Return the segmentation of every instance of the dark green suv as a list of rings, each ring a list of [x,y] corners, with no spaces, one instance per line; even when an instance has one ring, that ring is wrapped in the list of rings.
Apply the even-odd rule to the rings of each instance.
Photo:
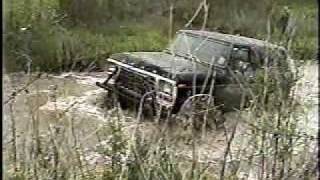
[[[161,106],[165,109],[170,109],[172,113],[177,113],[185,101],[192,96],[199,94],[204,94],[211,95],[214,100],[214,104],[219,106],[226,111],[239,108],[241,100],[246,99],[250,99],[250,94],[247,87],[255,78],[258,71],[263,68],[272,64],[274,60],[286,62],[287,57],[286,50],[282,47],[271,44],[264,41],[240,36],[205,31],[191,30],[181,30],[177,32],[175,40],[166,49],[161,52],[128,52],[113,54],[107,59],[108,63],[107,77],[106,81],[101,83],[97,82],[98,86],[113,92],[117,92],[118,97],[121,105],[126,106],[130,101],[135,102],[141,102],[143,97],[143,104],[148,104],[153,108]]]

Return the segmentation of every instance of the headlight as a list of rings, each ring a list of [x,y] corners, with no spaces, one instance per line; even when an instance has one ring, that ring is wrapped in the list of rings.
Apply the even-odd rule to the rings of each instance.
[[[112,65],[108,67],[108,72],[115,72],[117,69],[117,67],[113,65]]]
[[[173,92],[174,87],[173,86],[172,84],[165,81],[160,81],[159,84],[159,91],[164,92],[171,95]]]
[[[109,66],[108,71],[112,72],[116,71],[116,67],[110,67]]]
[[[170,94],[172,94],[172,86],[169,84],[164,84],[163,89],[162,88],[163,92]]]
[[[111,75],[115,73],[118,69],[115,65],[109,65],[107,70],[107,74]]]

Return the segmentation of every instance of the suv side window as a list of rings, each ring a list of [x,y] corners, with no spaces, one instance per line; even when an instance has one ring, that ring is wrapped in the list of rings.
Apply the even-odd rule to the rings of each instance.
[[[251,62],[253,65],[255,69],[260,68],[264,65],[263,57],[262,53],[257,49],[259,48],[253,47],[252,46],[250,51],[251,57]]]
[[[240,47],[234,46],[232,50],[232,52],[231,57],[234,62],[238,61],[239,63],[239,61],[246,62],[250,63],[250,52],[249,48],[245,47]]]
[[[232,67],[235,72],[239,72],[245,76],[248,77],[252,77],[254,72],[255,66],[251,59],[251,52],[249,47],[243,46],[234,46],[231,53],[231,61]]]

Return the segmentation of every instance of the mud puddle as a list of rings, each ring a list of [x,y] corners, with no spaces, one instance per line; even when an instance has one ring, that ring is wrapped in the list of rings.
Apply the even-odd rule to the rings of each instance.
[[[101,82],[104,80],[104,73],[64,73],[60,75],[44,75],[15,97],[12,113],[6,105],[5,110],[4,124],[6,128],[4,135],[5,139],[8,136],[10,127],[10,119],[13,115],[17,124],[18,136],[24,136],[31,127],[26,119],[32,119],[35,113],[41,125],[41,131],[45,133],[50,125],[58,122],[62,127],[65,122],[65,124],[74,123],[75,128],[81,129],[78,135],[83,139],[83,144],[92,151],[88,150],[86,158],[89,158],[92,163],[97,163],[101,158],[92,149],[105,140],[99,140],[95,134],[97,129],[110,120],[110,112],[101,107],[105,91],[95,85],[96,81]],[[304,67],[304,75],[297,87],[297,98],[300,98],[302,105],[307,107],[308,116],[306,121],[302,121],[301,128],[308,128],[310,134],[316,135],[318,124],[318,110],[317,106],[318,102],[317,96],[318,90],[318,72],[317,65],[310,64]],[[221,129],[213,130],[207,132],[203,138],[197,142],[198,161],[203,162],[210,162],[215,166],[222,160],[227,141],[225,135],[225,131]],[[5,92],[5,97],[7,97],[14,91],[25,84],[29,80],[26,76],[18,73],[4,76]],[[123,121],[124,129],[129,135],[136,126],[135,118],[136,114],[128,111],[123,111],[121,115]],[[177,153],[186,158],[192,158],[192,147],[182,138],[181,142],[177,143]],[[144,122],[139,125],[142,130],[147,136],[153,133],[154,130],[162,127],[151,121]],[[226,115],[226,125],[227,131],[230,131],[239,117],[236,113],[230,113]],[[238,133],[245,131],[246,127],[240,124]],[[7,139],[5,141],[9,142],[11,140]],[[182,130],[178,132],[185,133]]]

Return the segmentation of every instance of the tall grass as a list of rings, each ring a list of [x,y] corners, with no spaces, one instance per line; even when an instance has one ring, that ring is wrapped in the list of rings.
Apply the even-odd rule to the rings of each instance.
[[[80,59],[86,64],[90,62],[103,59],[113,53],[127,51],[160,51],[168,44],[168,29],[173,25],[172,31],[181,30],[192,16],[199,3],[192,0],[188,3],[180,1],[162,6],[152,2],[148,3],[144,1],[140,4],[146,6],[138,17],[131,3],[124,3],[124,7],[118,6],[116,2],[112,2],[109,8],[107,4],[96,1],[89,2],[92,11],[101,11],[106,8],[105,12],[89,14],[74,11],[65,7],[64,1],[51,0],[37,1],[17,1],[5,1],[5,30],[4,34],[5,46],[5,66],[8,71],[15,71],[25,69],[32,60],[33,68],[38,67],[44,71],[71,70],[67,66]],[[217,0],[206,2],[209,4],[206,30],[220,31],[233,34],[238,34],[263,39],[267,38],[266,26],[268,14],[272,5],[271,1],[261,1],[262,4],[252,3],[227,2]],[[314,59],[316,55],[316,38],[317,32],[316,9],[311,6],[314,2],[303,3],[300,7],[299,3],[282,1],[275,4],[272,23],[277,24],[280,17],[280,13],[284,5],[289,5],[296,28],[295,37],[292,44],[292,56],[296,59]],[[199,15],[188,28],[200,29],[203,25],[202,19]],[[118,14],[114,11],[109,9],[114,6],[120,9],[122,16],[113,17],[111,13]],[[277,43],[280,27],[275,26],[275,36],[271,41]],[[155,12],[150,14],[147,9],[159,7]],[[170,13],[170,5],[172,9],[171,23],[169,25]],[[80,2],[79,6],[86,6]]]
[[[97,26],[90,26],[79,24],[71,27],[68,23],[68,16],[60,11],[56,1],[42,1],[41,7],[39,2],[29,2],[31,3],[16,1],[9,1],[5,3],[6,7],[5,20],[6,20],[4,37],[5,41],[5,63],[7,71],[20,71],[26,69],[28,62],[32,61],[33,69],[39,68],[40,70],[49,72],[66,71],[70,70],[71,65],[80,61],[85,66],[94,61],[103,61],[109,54],[126,51],[161,51],[167,42],[161,31],[155,27],[142,25],[131,23],[132,25],[126,26],[116,23],[110,24],[104,24]],[[34,9],[30,12],[28,9]]]
[[[49,119],[41,115],[40,107],[45,101],[37,90],[37,84],[32,87],[34,95],[25,95],[27,118],[16,117],[17,108],[21,108],[21,97],[17,96],[16,99],[11,99],[11,117],[10,136],[12,140],[7,142],[4,154],[5,160],[4,174],[7,179],[130,179],[179,179],[183,180],[196,179],[232,179],[239,178],[240,174],[253,174],[260,179],[272,178],[276,179],[285,178],[315,178],[315,163],[313,159],[315,155],[314,138],[309,136],[304,129],[297,129],[298,123],[304,120],[306,115],[302,107],[297,105],[298,101],[292,95],[284,97],[288,90],[283,88],[274,78],[279,79],[276,68],[273,73],[269,71],[263,72],[254,87],[254,102],[246,109],[235,113],[237,124],[228,129],[224,124],[227,145],[225,147],[224,160],[218,161],[214,167],[209,161],[200,161],[201,151],[200,147],[203,140],[203,134],[209,135],[198,130],[192,129],[183,129],[179,123],[175,125],[162,123],[147,127],[148,122],[139,122],[135,119],[128,122],[127,118],[118,107],[108,111],[103,122],[85,119],[68,112],[73,104],[63,112],[57,109]],[[181,155],[179,145],[182,137],[189,140],[190,156]],[[239,128],[246,125],[245,133]],[[211,135],[218,135],[219,131],[217,131]],[[216,149],[205,153],[214,153]],[[266,91],[268,96],[263,96]],[[208,121],[213,117],[209,116]]]
[[[159,31],[150,28],[142,27],[133,27],[113,30],[106,28],[103,33],[95,33],[87,29],[76,27],[71,29],[67,29],[59,25],[53,26],[47,23],[43,22],[25,32],[16,32],[6,36],[6,46],[8,50],[6,53],[8,59],[5,62],[9,71],[19,70],[19,66],[25,65],[28,60],[31,59],[34,69],[39,66],[42,71],[51,72],[63,70],[64,71],[68,71],[73,63],[82,62],[84,67],[93,61],[103,62],[109,54],[127,51],[159,51],[166,45],[166,39],[164,39]],[[20,39],[22,41],[13,43],[14,39]],[[9,39],[13,37],[13,41]],[[29,38],[24,38],[29,35]]]

